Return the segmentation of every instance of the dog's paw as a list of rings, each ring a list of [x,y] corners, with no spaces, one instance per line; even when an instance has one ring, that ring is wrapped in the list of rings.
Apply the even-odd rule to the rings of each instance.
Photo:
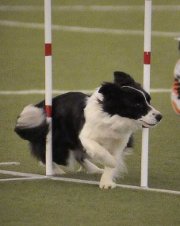
[[[100,181],[99,187],[101,188],[99,189],[112,189],[116,187],[116,183],[112,181]]]

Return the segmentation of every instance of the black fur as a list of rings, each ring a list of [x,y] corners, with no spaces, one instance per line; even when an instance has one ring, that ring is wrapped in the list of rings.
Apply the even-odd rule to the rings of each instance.
[[[87,95],[79,92],[70,92],[53,98],[52,118],[53,118],[52,124],[53,130],[53,161],[58,164],[62,165],[66,165],[69,154],[69,150],[75,151],[76,161],[82,161],[86,155],[84,151],[80,141],[78,137],[79,132],[83,125],[85,120],[83,111],[86,104]],[[36,128],[24,129],[15,127],[15,132],[22,138],[30,141],[30,145],[32,154],[44,163],[45,163],[45,154],[46,136],[48,132],[48,127],[47,123],[43,123],[42,125]],[[45,102],[43,101],[34,106],[45,109]]]
[[[143,92],[146,97],[146,98],[149,104],[151,100],[151,99],[150,95],[142,88],[141,84],[137,82],[129,75],[123,72],[116,71],[115,73],[114,71],[114,83],[121,87],[126,86],[130,86],[135,88]]]
[[[141,116],[147,114],[150,108],[149,108],[145,102],[145,100],[141,93],[139,93],[135,90],[127,87],[118,87],[118,85],[110,83],[106,83],[100,88],[99,92],[102,93],[104,98],[101,104],[102,104],[103,110],[112,116],[116,114],[123,117],[127,117],[133,119],[137,119]]]

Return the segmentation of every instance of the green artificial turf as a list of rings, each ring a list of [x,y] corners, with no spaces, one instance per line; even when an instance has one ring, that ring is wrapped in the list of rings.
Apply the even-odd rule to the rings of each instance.
[[[43,225],[80,226],[174,226],[180,225],[179,208],[179,196],[139,191],[128,190],[119,188],[107,191],[100,191],[98,186],[76,184],[47,180],[35,181],[0,182],[0,226],[39,226]],[[97,87],[104,81],[112,81],[113,71],[120,70],[131,74],[137,81],[142,82],[143,68],[143,35],[132,35],[92,34],[75,32],[53,31],[53,88],[61,90],[91,90]],[[13,91],[37,89],[44,89],[44,32],[40,29],[8,27],[0,25],[0,91]],[[163,113],[163,120],[158,126],[150,130],[149,153],[149,187],[176,190],[180,191],[180,179],[179,175],[180,169],[180,144],[179,140],[180,128],[180,117],[174,114],[170,100],[170,93],[152,93],[152,104]],[[45,170],[31,155],[27,143],[19,138],[14,132],[16,118],[26,104],[36,103],[44,98],[44,95],[4,95],[0,94],[0,162],[20,162],[20,165],[0,166],[0,169],[39,174],[45,174]],[[71,26],[93,27],[111,29],[143,30],[143,11],[97,12],[53,11],[53,24]],[[173,37],[158,37],[152,36],[152,45],[151,88],[161,88],[170,89],[173,81],[173,68],[179,56],[177,49],[177,43]],[[127,157],[128,174],[117,182],[123,184],[140,185],[141,131],[135,135],[135,145],[133,154]],[[179,11],[164,11],[153,11],[152,24],[153,31],[174,32],[180,32],[180,16]],[[43,23],[43,11],[0,11],[0,20],[4,20],[39,23]],[[91,0],[87,1],[81,0],[53,0],[53,6],[66,5],[143,5],[145,1],[117,0]],[[0,0],[0,5],[20,5],[43,6],[43,0],[24,1],[20,0]],[[79,173],[64,176],[89,180],[99,180],[99,176]],[[179,0],[155,0],[153,5],[179,5]],[[14,177],[0,174],[0,179],[11,178]]]
[[[108,226],[112,225],[117,226],[121,225],[128,226],[153,226],[162,226],[178,226],[180,222],[179,219],[179,203],[180,199],[176,196],[138,191],[132,191],[123,189],[119,189],[107,191],[101,191],[92,185],[81,185],[61,182],[45,181],[19,182],[1,183],[1,190],[2,192],[0,196],[1,203],[0,207],[1,219],[1,225],[16,226],[23,226],[27,225],[34,226],[58,225],[65,226],[101,226],[99,225]]]

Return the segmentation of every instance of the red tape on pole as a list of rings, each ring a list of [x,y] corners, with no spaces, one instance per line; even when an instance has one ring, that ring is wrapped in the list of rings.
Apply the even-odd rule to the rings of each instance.
[[[144,52],[144,64],[150,64],[151,62],[151,52]]]
[[[52,44],[50,43],[46,43],[45,46],[45,56],[52,56]]]
[[[46,116],[48,117],[52,117],[52,106],[48,105],[46,105],[45,108]]]

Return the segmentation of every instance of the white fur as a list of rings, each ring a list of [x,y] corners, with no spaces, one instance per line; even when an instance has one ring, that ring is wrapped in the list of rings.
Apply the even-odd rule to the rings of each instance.
[[[54,162],[53,163],[53,174],[55,175],[59,175],[67,173],[78,172],[79,172],[83,169],[79,165],[75,158],[74,153],[74,151],[70,151],[70,156],[69,154],[68,162],[67,166],[59,165]],[[87,159],[84,159],[83,163],[81,163],[83,167],[86,171],[87,173],[92,174],[99,173],[97,174],[102,174],[104,170],[99,168],[94,164]]]
[[[97,161],[105,167],[104,172],[101,178],[100,183],[100,187],[105,189],[110,188],[114,188],[116,184],[115,184],[114,180],[120,173],[120,175],[127,170],[124,161],[124,150],[131,134],[141,126],[139,122],[135,120],[133,120],[115,115],[111,117],[101,109],[101,105],[99,104],[98,99],[102,100],[102,95],[97,91],[88,99],[86,108],[84,112],[85,114],[85,123],[79,137],[88,154],[93,161]]]
[[[145,127],[149,127],[153,126],[157,124],[157,121],[155,117],[157,115],[161,113],[159,112],[155,109],[152,107],[150,108],[153,110],[149,111],[149,113],[147,115],[143,116],[139,119]]]
[[[101,169],[87,159],[85,159],[82,164],[85,169],[86,169],[87,173],[92,174],[96,174],[94,173],[98,174],[96,173],[101,174],[105,171],[102,169]]]
[[[144,93],[134,88],[144,96],[146,102],[151,109],[148,114],[144,116],[138,120],[130,119],[123,117],[117,115],[111,116],[104,112],[100,105],[98,100],[103,100],[102,94],[97,91],[88,99],[86,107],[84,111],[85,117],[85,123],[79,137],[90,158],[98,162],[104,166],[104,171],[101,178],[99,187],[102,189],[114,188],[116,186],[115,179],[120,176],[127,171],[126,165],[124,159],[126,154],[125,149],[129,139],[133,132],[140,128],[144,125],[147,127],[157,124],[156,115],[160,113],[151,106],[147,101]]]
[[[17,127],[32,128],[39,126],[45,119],[45,115],[44,114],[43,109],[36,107],[33,105],[29,105],[24,108],[19,117],[17,120]]]
[[[75,156],[75,152],[74,151],[70,151],[69,157],[68,158],[68,162],[67,166],[63,166],[64,169],[65,167],[65,172],[68,172],[81,171],[81,168],[79,168],[79,164],[76,160]],[[87,173],[91,174],[96,173],[101,173],[99,174],[103,173],[103,169],[98,168],[98,167],[87,159],[83,159],[85,160],[80,164],[83,166]]]

